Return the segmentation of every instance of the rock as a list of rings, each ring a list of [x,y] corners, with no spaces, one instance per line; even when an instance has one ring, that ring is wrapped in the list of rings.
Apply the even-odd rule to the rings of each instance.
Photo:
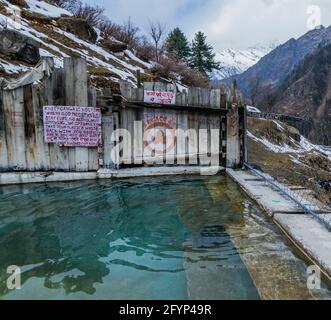
[[[328,192],[330,192],[331,190],[331,181],[328,181],[320,178],[316,178],[315,180],[319,187]]]
[[[128,45],[121,42],[114,41],[112,40],[104,39],[100,41],[100,45],[102,46],[107,50],[113,53],[120,53],[128,49]]]
[[[22,10],[22,17],[27,19],[30,20],[36,20],[43,23],[51,23],[52,20],[53,19],[49,17],[36,12],[34,12],[26,10]]]
[[[13,59],[29,63],[30,64],[37,64],[40,58],[39,47],[39,43],[31,38],[30,38],[14,30],[4,29],[0,31],[0,53],[12,59]]]
[[[28,8],[29,7],[26,2],[25,0],[9,0],[7,1],[14,5],[24,8]]]
[[[57,22],[59,27],[65,31],[68,32],[72,33],[78,36],[79,38],[95,43],[98,37],[97,33],[92,26],[90,26],[88,22],[85,19],[73,17],[62,17],[57,20]]]

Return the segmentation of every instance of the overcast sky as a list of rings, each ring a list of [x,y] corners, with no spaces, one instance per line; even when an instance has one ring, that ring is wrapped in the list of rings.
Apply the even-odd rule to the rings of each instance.
[[[209,42],[218,50],[231,47],[242,49],[258,44],[269,44],[275,41],[283,43],[292,37],[296,38],[308,31],[307,22],[308,18],[313,16],[307,13],[309,6],[319,6],[321,11],[321,24],[328,27],[331,23],[331,0],[325,0],[85,0],[90,3],[96,3],[106,8],[108,16],[115,22],[122,23],[130,17],[145,33],[148,29],[148,21],[157,20],[166,23],[168,30],[178,26],[192,39],[194,33],[200,30],[206,33]]]

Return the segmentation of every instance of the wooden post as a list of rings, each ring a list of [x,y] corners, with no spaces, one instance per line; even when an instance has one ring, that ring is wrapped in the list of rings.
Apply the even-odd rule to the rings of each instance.
[[[0,171],[4,171],[7,170],[8,166],[7,143],[6,142],[6,134],[4,118],[4,108],[2,95],[3,93],[1,89],[0,92]]]
[[[227,167],[232,168],[238,168],[240,164],[240,146],[239,123],[239,113],[238,109],[237,96],[236,83],[234,83],[233,90],[233,95],[232,102],[229,108],[227,116],[227,159],[226,163]]]
[[[243,116],[243,159],[244,163],[248,163],[248,153],[247,136],[247,131],[248,127],[247,122],[247,110],[246,105],[244,105]]]
[[[137,87],[138,89],[141,88],[141,73],[139,69],[137,71]]]
[[[88,107],[88,87],[87,64],[85,60],[78,58],[64,58],[65,85],[65,89],[66,105],[71,106],[75,106]],[[89,153],[88,148],[76,147],[78,148],[69,148],[69,163],[70,171],[80,171],[80,172],[89,170]]]

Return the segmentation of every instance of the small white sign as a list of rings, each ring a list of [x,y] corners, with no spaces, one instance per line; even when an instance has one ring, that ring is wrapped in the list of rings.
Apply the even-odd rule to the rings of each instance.
[[[176,102],[176,94],[172,92],[151,91],[149,91],[145,90],[144,93],[144,102],[147,103],[159,104],[170,105],[174,105]]]

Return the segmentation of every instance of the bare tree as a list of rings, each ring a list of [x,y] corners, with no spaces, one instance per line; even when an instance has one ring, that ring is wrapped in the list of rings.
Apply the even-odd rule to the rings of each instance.
[[[121,39],[117,39],[127,44],[132,47],[136,47],[138,40],[139,42],[139,38],[138,34],[140,30],[139,29],[132,21],[130,17],[129,18],[124,24],[122,27],[122,37]]]
[[[166,26],[160,22],[159,21],[157,22],[150,22],[150,24],[149,29],[150,27],[149,33],[154,43],[155,47],[155,52],[156,62],[159,62],[159,54],[161,46],[162,45],[160,45],[166,33]]]
[[[75,17],[82,18],[86,20],[92,27],[96,27],[101,23],[104,18],[104,14],[105,10],[103,7],[90,5],[81,3],[79,3],[76,8],[74,14]]]

